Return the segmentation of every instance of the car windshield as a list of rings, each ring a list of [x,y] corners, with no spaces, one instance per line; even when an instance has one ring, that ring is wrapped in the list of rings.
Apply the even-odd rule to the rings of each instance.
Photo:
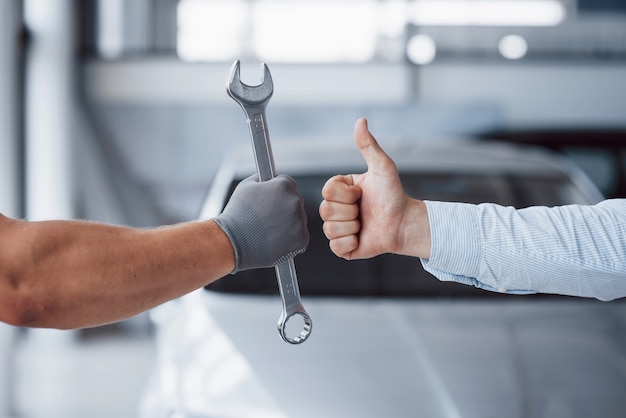
[[[448,282],[441,282],[424,270],[419,259],[388,254],[368,260],[347,261],[337,257],[330,251],[327,240],[322,231],[322,221],[319,216],[318,209],[321,202],[321,190],[330,175],[294,176],[299,191],[304,198],[311,240],[307,251],[295,258],[299,285],[302,294],[309,296],[386,296],[390,297],[487,296],[494,297],[500,294],[485,291],[469,286]],[[433,173],[401,173],[403,187],[409,196],[427,200],[440,200],[473,203],[491,202],[520,208],[532,205],[543,205],[550,206],[574,203],[588,203],[568,178],[563,175],[468,175]],[[222,292],[256,294],[278,294],[274,268],[241,272],[210,284],[207,289]],[[237,183],[231,184],[231,193]]]

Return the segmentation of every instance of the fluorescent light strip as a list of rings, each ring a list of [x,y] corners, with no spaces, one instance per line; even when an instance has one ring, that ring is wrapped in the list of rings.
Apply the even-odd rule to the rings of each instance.
[[[565,16],[564,6],[559,1],[553,0],[415,0],[411,14],[412,23],[422,26],[555,26],[562,22]]]

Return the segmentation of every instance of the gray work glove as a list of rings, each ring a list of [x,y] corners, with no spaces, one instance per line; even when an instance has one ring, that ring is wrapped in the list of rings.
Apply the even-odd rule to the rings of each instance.
[[[215,220],[231,241],[235,253],[236,263],[233,273],[245,270],[272,266],[279,262],[304,252],[309,242],[308,226],[302,198],[296,190],[296,181],[287,175],[280,175],[268,181],[258,183],[257,176],[253,175],[239,183],[223,211]]]

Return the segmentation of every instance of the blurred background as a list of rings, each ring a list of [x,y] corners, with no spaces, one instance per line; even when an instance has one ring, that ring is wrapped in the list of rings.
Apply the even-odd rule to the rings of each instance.
[[[626,197],[626,0],[0,0],[0,213],[29,220],[77,218],[143,227],[195,219],[220,161],[229,148],[250,141],[242,110],[225,94],[225,82],[234,59],[241,59],[243,82],[258,84],[260,62],[268,63],[276,87],[267,111],[272,141],[332,139],[351,142],[355,119],[365,116],[378,140],[429,141],[451,136],[536,144],[563,152],[579,165],[607,197]],[[153,334],[146,314],[122,323],[83,331],[27,331],[3,325],[0,330],[0,417],[132,417],[153,357]]]

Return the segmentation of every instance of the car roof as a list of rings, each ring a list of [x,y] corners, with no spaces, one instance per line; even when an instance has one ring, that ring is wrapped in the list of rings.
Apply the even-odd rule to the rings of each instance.
[[[419,172],[423,171],[452,173],[457,172],[468,173],[498,173],[541,174],[570,173],[572,167],[566,160],[557,154],[541,148],[501,143],[482,142],[477,140],[448,140],[433,141],[392,141],[380,142],[381,147],[390,155],[401,172]],[[277,172],[295,175],[333,173],[345,173],[347,169],[362,173],[367,167],[364,160],[354,142],[350,140],[309,139],[291,142],[285,141],[276,141],[272,146]],[[242,178],[255,171],[253,148],[249,145],[232,149],[224,159],[224,165],[229,166],[238,177]]]
[[[603,196],[587,176],[567,158],[555,152],[540,147],[485,141],[469,138],[446,138],[425,140],[379,141],[381,146],[395,162],[400,175],[428,173],[432,174],[487,175],[537,177],[566,177],[578,187],[592,204],[601,200]],[[361,173],[367,171],[367,166],[353,140],[324,138],[293,141],[275,141],[272,146],[277,172],[295,177],[309,176],[330,176],[338,174]],[[239,146],[231,149],[224,157],[222,164],[212,182],[212,186],[200,212],[200,218],[215,216],[220,212],[232,184],[256,172],[252,145]]]

